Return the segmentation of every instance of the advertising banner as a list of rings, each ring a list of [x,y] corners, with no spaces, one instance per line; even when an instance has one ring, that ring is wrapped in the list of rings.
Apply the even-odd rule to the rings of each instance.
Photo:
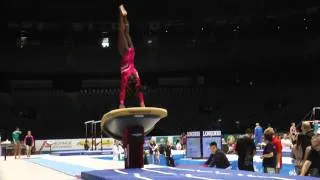
[[[36,140],[35,143],[36,151],[49,151],[51,145],[51,151],[55,151],[74,150],[84,150],[85,138],[81,138],[79,139],[56,139],[40,140]],[[112,148],[113,142],[114,144],[114,139],[112,138],[104,138],[103,137],[102,142],[103,149]],[[96,141],[97,149],[100,149],[101,145],[100,147],[101,140],[100,138],[98,139],[97,137],[97,143]],[[90,148],[89,149],[91,148],[92,144],[92,139],[88,139],[88,144]],[[93,141],[93,142],[95,146],[95,141]]]
[[[221,131],[203,131],[202,138],[202,142],[203,158],[207,158],[209,157],[211,153],[210,148],[210,143],[212,142],[216,142],[217,144],[217,146],[221,151],[222,143]]]
[[[189,158],[201,158],[201,136],[200,131],[195,131],[191,132],[187,132],[187,140],[186,157]]]

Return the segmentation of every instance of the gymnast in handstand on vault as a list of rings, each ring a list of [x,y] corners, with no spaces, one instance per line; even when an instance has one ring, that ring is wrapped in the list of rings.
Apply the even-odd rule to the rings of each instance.
[[[134,64],[135,56],[135,51],[129,32],[129,23],[127,19],[127,12],[123,4],[122,3],[119,7],[120,13],[119,25],[118,42],[118,46],[121,57],[122,57],[120,65],[121,77],[121,82],[119,98],[120,102],[119,108],[125,108],[125,104],[126,90],[128,87],[129,89],[128,84],[134,84],[136,92],[141,107],[145,107],[143,94],[141,91],[141,81],[137,71]]]

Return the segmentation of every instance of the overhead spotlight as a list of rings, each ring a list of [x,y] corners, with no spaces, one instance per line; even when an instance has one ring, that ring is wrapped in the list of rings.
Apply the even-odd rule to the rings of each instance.
[[[240,29],[240,26],[238,24],[237,29]]]
[[[203,29],[205,28],[201,27],[201,31],[205,30]]]
[[[237,29],[233,29],[233,32],[237,32]]]
[[[103,48],[107,48],[110,47],[109,38],[103,38],[102,43],[101,44]]]
[[[308,30],[308,26],[307,27],[306,25],[305,30]]]
[[[101,45],[103,48],[109,48],[110,46],[110,40],[108,36],[108,33],[107,32],[103,32],[102,34],[102,38]]]
[[[306,18],[302,19],[305,21],[306,21]]]
[[[158,44],[158,38],[157,36],[152,34],[152,32],[149,32],[148,35],[145,36],[143,41],[146,46],[150,47],[157,46]]]
[[[26,31],[21,31],[18,36],[17,38],[17,42],[15,43],[17,43],[17,47],[20,48],[26,47],[24,46],[27,44],[28,40],[28,38],[26,34],[27,34]]]
[[[166,28],[165,32],[167,33],[168,31]]]
[[[277,26],[277,29],[280,30],[280,26]]]

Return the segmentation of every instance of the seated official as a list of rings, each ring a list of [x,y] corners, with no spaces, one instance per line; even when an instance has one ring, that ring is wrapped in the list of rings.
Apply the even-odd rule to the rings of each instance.
[[[205,162],[205,166],[212,167],[214,167],[224,169],[228,168],[230,165],[230,163],[225,154],[217,148],[217,143],[215,142],[211,142],[210,145],[211,154],[208,160]]]

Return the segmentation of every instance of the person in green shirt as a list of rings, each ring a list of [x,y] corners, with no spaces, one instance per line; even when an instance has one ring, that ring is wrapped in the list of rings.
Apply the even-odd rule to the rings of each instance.
[[[20,159],[21,149],[21,136],[22,132],[20,131],[18,127],[17,127],[15,131],[12,132],[12,138],[14,146],[14,151],[15,159],[17,159],[17,154],[19,159]]]

